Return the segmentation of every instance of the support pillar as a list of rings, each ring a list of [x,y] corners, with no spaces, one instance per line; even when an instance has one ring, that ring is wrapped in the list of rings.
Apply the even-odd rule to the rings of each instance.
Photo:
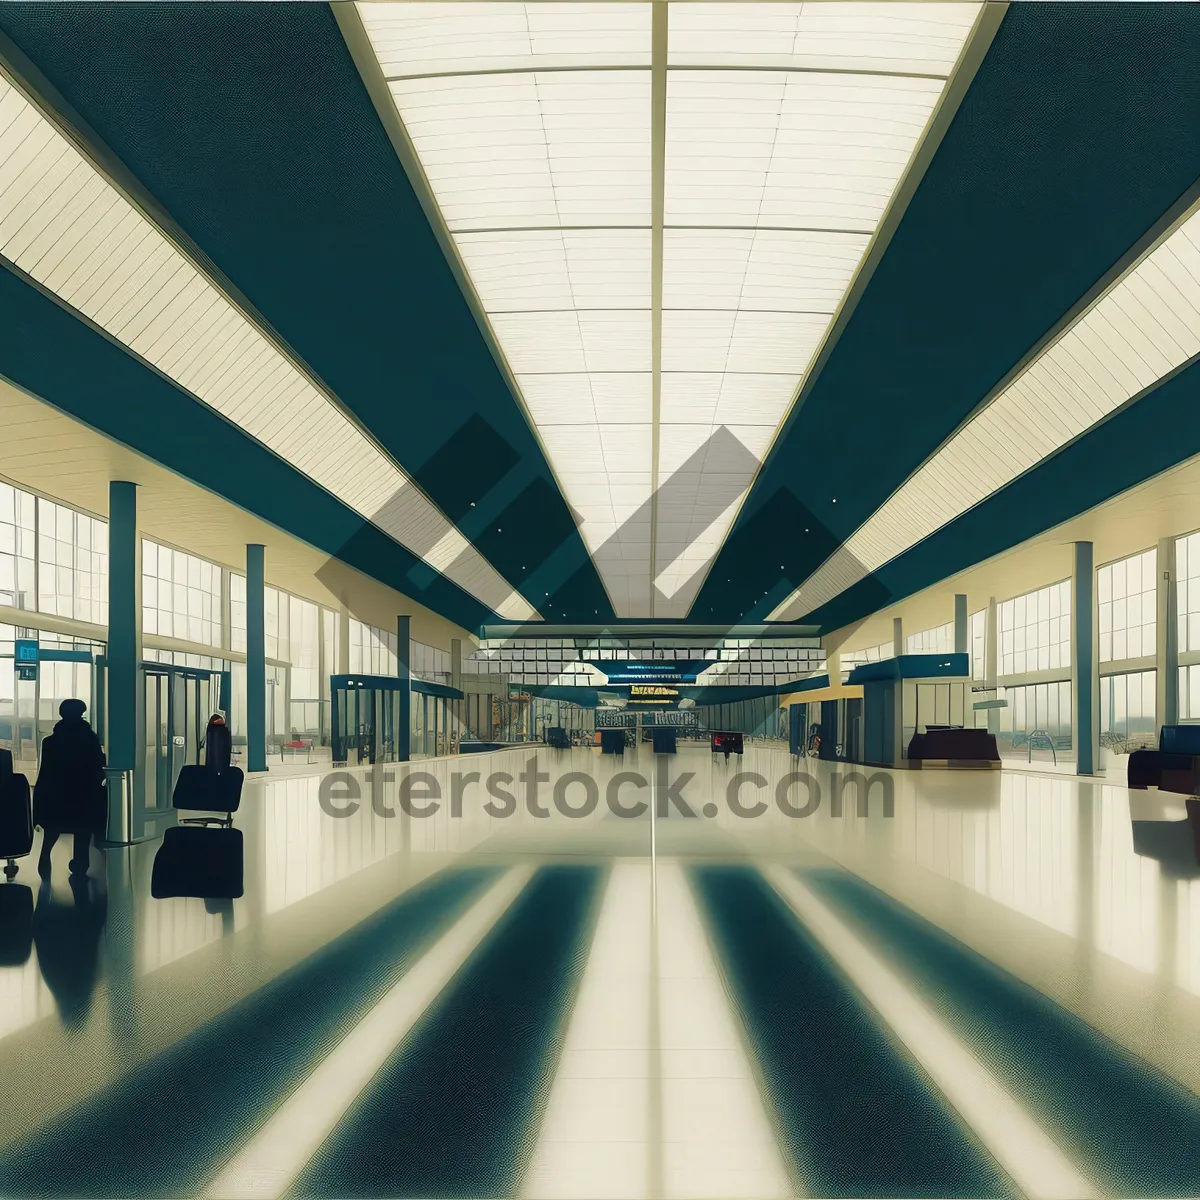
[[[1072,704],[1073,729],[1078,775],[1095,775],[1099,760],[1097,709],[1098,680],[1097,676],[1094,631],[1094,586],[1093,543],[1075,541],[1072,580]]]
[[[906,653],[906,648],[903,629],[903,622],[901,617],[898,616],[893,618],[893,656],[898,658]]]
[[[841,682],[841,674],[840,651],[826,649],[826,663],[829,687],[837,687]]]
[[[247,757],[249,772],[263,772],[267,771],[266,754],[266,692],[265,615],[265,546],[258,544],[248,544],[246,549],[246,639]]]
[[[451,686],[462,691],[462,645],[460,639],[452,639],[450,645],[451,679]]]
[[[411,679],[410,658],[411,652],[410,629],[410,617],[406,615],[397,616],[397,674],[400,682],[399,701],[399,727],[397,745],[397,761],[409,762],[411,749]]]
[[[1177,603],[1176,538],[1160,538],[1157,547],[1156,621],[1156,723],[1159,731],[1165,725],[1178,724],[1179,702],[1179,663]]]
[[[954,641],[954,650],[955,654],[969,653],[969,644],[967,598],[966,594],[954,594],[954,619],[953,623]]]
[[[141,544],[137,526],[137,484],[125,481],[110,481],[109,491],[108,639],[106,651],[106,750],[108,766],[121,773],[110,777],[109,841],[124,842],[132,840],[133,807],[142,803],[144,796],[145,718],[143,697],[139,695],[139,665],[142,657]]]

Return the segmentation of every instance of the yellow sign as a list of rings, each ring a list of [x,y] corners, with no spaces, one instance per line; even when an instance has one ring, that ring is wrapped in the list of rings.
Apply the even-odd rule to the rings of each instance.
[[[656,685],[632,685],[630,691],[631,697],[653,697],[676,698],[679,694],[677,689]]]

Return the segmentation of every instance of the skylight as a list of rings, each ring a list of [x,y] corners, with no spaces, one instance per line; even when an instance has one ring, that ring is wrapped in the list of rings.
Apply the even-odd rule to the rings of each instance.
[[[618,616],[685,616],[903,178],[980,13],[979,4],[831,3],[446,3],[359,3],[360,17],[430,188]]]

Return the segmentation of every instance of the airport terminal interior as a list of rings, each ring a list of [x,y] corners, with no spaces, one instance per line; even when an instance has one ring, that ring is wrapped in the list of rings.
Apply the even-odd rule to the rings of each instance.
[[[0,1196],[13,1197],[539,1197],[548,1200],[774,1200],[786,1197],[1196,1197],[1200,1172],[1200,4],[914,0],[429,0],[54,2],[0,3]]]

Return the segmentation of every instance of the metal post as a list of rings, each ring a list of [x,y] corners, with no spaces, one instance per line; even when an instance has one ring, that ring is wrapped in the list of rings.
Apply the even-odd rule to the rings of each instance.
[[[397,760],[403,762],[409,761],[411,750],[411,681],[410,658],[411,652],[410,629],[410,617],[406,615],[397,616],[397,673],[400,683],[399,699],[400,713],[400,727],[397,748]]]
[[[1089,542],[1075,542],[1072,582],[1072,685],[1073,719],[1078,775],[1095,774],[1099,758],[1095,700],[1098,689],[1094,636],[1094,589],[1093,544]]]

